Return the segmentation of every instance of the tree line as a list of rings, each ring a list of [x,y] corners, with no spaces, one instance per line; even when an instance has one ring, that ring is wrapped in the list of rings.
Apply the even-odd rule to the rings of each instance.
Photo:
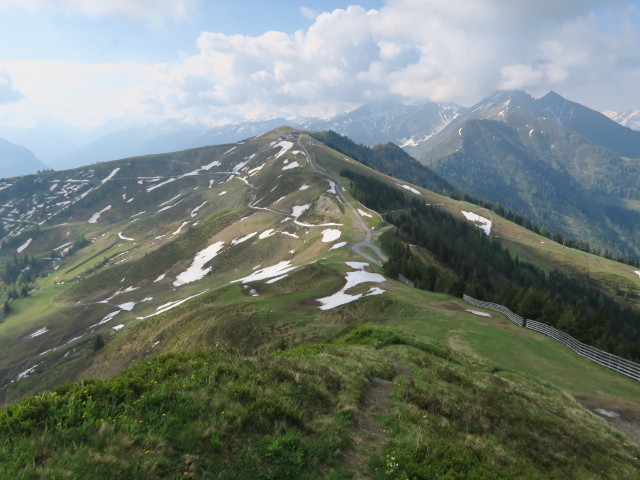
[[[585,343],[633,360],[640,360],[640,314],[628,306],[620,303],[599,290],[592,279],[585,275],[568,276],[556,269],[548,272],[515,256],[497,239],[487,236],[475,225],[457,218],[445,211],[416,199],[409,199],[404,193],[373,178],[349,170],[340,173],[351,180],[350,188],[353,196],[367,206],[382,212],[385,205],[391,205],[386,210],[400,210],[384,214],[386,220],[397,228],[382,236],[381,244],[391,256],[383,269],[392,279],[401,274],[411,280],[417,288],[459,296],[463,294],[504,305],[526,318],[540,321],[562,330]]]

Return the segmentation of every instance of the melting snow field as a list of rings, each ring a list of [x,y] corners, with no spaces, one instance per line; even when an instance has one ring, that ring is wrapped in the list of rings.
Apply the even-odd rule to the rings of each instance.
[[[101,215],[103,213],[110,210],[112,207],[113,206],[109,205],[108,206],[93,215],[87,222],[88,223],[93,224],[97,223],[97,222]]]
[[[258,270],[251,274],[245,277],[231,282],[232,283],[240,282],[244,284],[255,281],[263,280],[281,276],[288,273],[298,267],[291,265],[290,261],[286,261],[282,261],[275,265]]]
[[[211,271],[211,267],[203,268],[205,264],[214,258],[220,251],[224,244],[223,240],[213,244],[201,251],[196,255],[192,264],[187,270],[179,274],[173,284],[174,287],[176,287],[202,279]]]
[[[303,191],[309,188],[310,188],[310,186],[305,184],[304,184],[298,189],[301,191]]]
[[[267,238],[275,233],[274,229],[268,229],[261,233],[258,238],[261,240]]]
[[[299,163],[296,161],[293,162],[288,164],[283,167],[282,170],[289,170],[295,168],[300,167]]]
[[[289,141],[280,141],[280,142],[274,145],[273,148],[281,148],[280,152],[279,153],[275,155],[275,159],[277,159],[286,153],[293,145],[293,143]]]
[[[34,332],[27,336],[28,339],[31,339],[37,337],[46,333],[49,331],[47,327],[44,327]]]
[[[204,201],[203,203],[196,207],[191,211],[190,215],[192,218],[196,216],[198,212],[202,207],[208,203],[208,201]]]
[[[364,217],[372,218],[372,215],[358,208],[357,210],[360,215]]]
[[[32,240],[32,238],[29,238],[28,240],[16,249],[17,253],[21,253],[23,251],[28,247]]]
[[[487,219],[472,212],[462,211],[462,213],[466,218],[468,220],[474,223],[485,232],[486,235],[490,235],[492,224],[491,220]]]
[[[490,317],[492,316],[488,313],[474,310],[468,309],[465,310],[475,315],[486,317]]]
[[[640,270],[638,271],[634,271],[634,273],[638,275],[640,278]]]
[[[411,192],[418,195],[422,195],[421,194],[419,191],[412,187],[408,185],[401,184],[397,184],[398,186]]]
[[[142,317],[137,317],[138,320],[142,320],[158,315],[174,308],[188,301],[209,291],[209,288],[203,291],[191,296],[184,299],[164,304],[157,307],[156,312],[146,316]]]
[[[379,274],[364,271],[364,268],[370,264],[363,262],[346,262],[347,265],[356,271],[347,272],[346,283],[342,289],[334,294],[328,297],[317,299],[322,304],[318,309],[327,310],[351,302],[365,296],[376,295],[384,293],[384,290],[377,287],[372,288],[364,294],[349,295],[346,291],[362,283],[374,282],[379,283],[385,281],[385,277]]]
[[[123,236],[122,232],[119,232],[118,235],[120,239],[128,241],[134,241],[134,239],[132,238],[127,237]]]
[[[338,239],[341,235],[341,231],[336,229],[326,229],[322,231],[323,238],[322,236],[322,242],[327,243],[333,242],[334,241]]]
[[[117,168],[116,168],[105,178],[101,181],[101,185],[102,185],[111,179],[120,169],[119,167]]]
[[[344,241],[334,244],[330,249],[330,251],[333,250],[343,247],[348,243]]]
[[[299,216],[303,214],[304,212],[310,208],[310,204],[308,204],[304,205],[296,206],[292,207],[292,216],[297,220]]]
[[[237,238],[232,240],[231,243],[231,244],[236,245],[244,242],[250,239],[256,235],[257,235],[257,232],[253,232],[248,234],[243,237]]]

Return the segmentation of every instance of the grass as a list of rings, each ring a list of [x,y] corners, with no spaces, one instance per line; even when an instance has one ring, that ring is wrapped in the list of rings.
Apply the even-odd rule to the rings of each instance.
[[[334,341],[250,356],[216,350],[164,355],[138,364],[112,380],[69,383],[14,404],[0,411],[0,477],[30,479],[42,478],[219,478],[224,479],[351,478],[355,472],[374,478],[598,478],[630,479],[639,470],[638,450],[555,389],[512,373],[494,375],[489,364],[452,353],[449,349],[397,330],[373,325],[354,327]],[[403,365],[404,373],[396,378],[389,411],[380,418],[388,432],[386,456],[374,456],[366,466],[353,466],[344,460],[354,453],[352,440],[359,428],[354,422],[371,377],[394,378],[394,363]]]
[[[585,359],[558,342],[538,333],[519,327],[497,312],[489,311],[491,318],[482,317],[467,313],[465,309],[483,310],[447,296],[430,293],[420,301],[418,292],[409,292],[399,297],[406,302],[406,313],[400,317],[393,318],[389,324],[415,334],[422,338],[437,340],[456,350],[490,363],[501,369],[516,372],[534,378],[540,378],[577,397],[590,397],[598,399],[604,408],[613,401],[623,399],[640,413],[640,384]],[[426,309],[416,309],[415,305],[424,305]]]

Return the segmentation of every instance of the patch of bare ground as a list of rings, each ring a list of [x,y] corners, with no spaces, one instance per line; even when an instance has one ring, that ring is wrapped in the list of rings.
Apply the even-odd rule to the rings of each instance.
[[[575,400],[586,409],[595,415],[603,419],[612,426],[622,432],[632,441],[640,446],[640,411],[637,405],[622,401],[606,401],[599,399],[588,397],[580,397]]]
[[[352,437],[353,449],[345,458],[345,464],[349,470],[353,472],[353,480],[359,480],[371,477],[366,472],[367,461],[373,455],[383,453],[387,436],[387,432],[383,425],[374,417],[387,412],[391,398],[395,378],[401,375],[409,375],[409,369],[393,360],[395,372],[393,380],[389,380],[373,377],[369,379],[369,384],[360,402],[360,407],[354,423],[355,429]]]

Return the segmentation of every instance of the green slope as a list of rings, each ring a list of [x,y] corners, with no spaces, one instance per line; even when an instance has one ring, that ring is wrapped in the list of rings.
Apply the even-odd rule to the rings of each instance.
[[[171,478],[184,475],[245,477],[258,470],[264,478],[314,478],[314,471],[327,478],[349,478],[354,471],[378,478],[459,475],[451,478],[594,478],[634,478],[636,453],[626,439],[567,397],[572,395],[593,412],[597,407],[617,412],[633,431],[640,423],[640,385],[580,358],[550,339],[510,325],[494,314],[488,319],[473,316],[459,298],[410,288],[389,278],[371,281],[383,272],[374,246],[390,225],[352,196],[352,179],[341,175],[347,170],[375,178],[402,195],[420,199],[461,219],[463,210],[492,216],[492,233],[513,252],[547,270],[558,267],[567,274],[588,273],[602,291],[614,296],[621,285],[630,291],[626,302],[637,309],[640,280],[631,267],[565,248],[482,209],[385,176],[308,137],[284,128],[237,144],[97,165],[99,188],[68,209],[68,223],[55,220],[19,234],[20,242],[33,238],[24,253],[43,257],[69,239],[83,234],[91,243],[60,258],[33,283],[38,288],[11,302],[12,311],[0,325],[0,394],[4,403],[46,390],[2,410],[0,424],[14,439],[3,443],[1,464],[9,478],[22,467],[25,478],[95,476]],[[208,270],[200,280],[175,285],[202,251],[222,242],[220,251],[200,266]],[[154,183],[143,179],[154,165],[167,170],[175,180],[147,192]],[[238,280],[283,262],[292,268],[285,277]],[[323,311],[319,300],[343,292],[355,301]],[[344,291],[345,280],[355,273],[371,280]],[[86,220],[110,203],[113,207],[94,225]],[[366,407],[370,394],[385,399],[380,410]],[[10,263],[16,247],[0,249],[0,257]],[[326,230],[340,230],[340,238],[323,242]],[[184,175],[217,160],[215,170]],[[399,331],[376,327],[357,328],[364,322],[397,327]],[[102,379],[58,388],[65,380]],[[293,221],[295,207],[310,205]],[[115,168],[121,168],[111,180],[101,183]],[[275,144],[292,142],[286,153]],[[366,260],[368,267],[345,263]],[[372,378],[393,379],[395,386]],[[230,178],[236,165],[246,163]]]
[[[364,325],[331,342],[261,356],[241,356],[218,351],[162,356],[131,368],[112,381],[68,384],[11,406],[0,413],[0,431],[6,439],[0,447],[0,471],[6,478],[115,478],[350,478],[354,475],[372,478],[596,478],[629,479],[638,474],[640,450],[575,404],[558,390],[511,372],[500,371],[395,330]],[[388,408],[377,414],[360,402],[374,399]],[[384,428],[374,429],[367,422],[379,422]]]

